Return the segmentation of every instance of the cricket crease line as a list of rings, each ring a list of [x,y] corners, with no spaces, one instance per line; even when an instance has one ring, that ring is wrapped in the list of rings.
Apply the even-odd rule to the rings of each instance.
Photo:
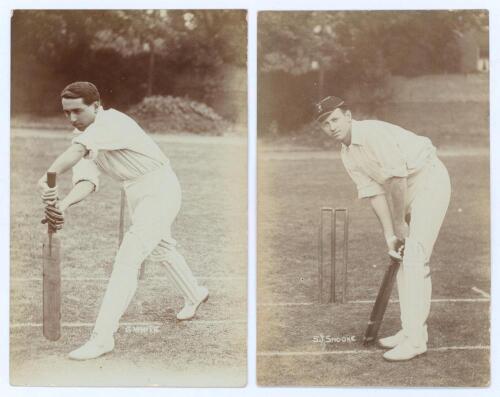
[[[312,352],[302,351],[295,352],[277,351],[273,351],[257,352],[257,356],[318,356],[333,355],[356,354],[381,354],[383,351],[379,349],[375,350],[371,349],[365,350],[350,350],[328,351]],[[462,351],[481,350],[490,350],[490,346],[479,345],[477,346],[451,346],[434,348],[430,348],[426,351],[431,352]]]
[[[487,298],[490,298],[490,295],[486,292],[474,286],[473,285],[472,290]]]
[[[264,150],[261,155],[262,158],[267,161],[301,161],[313,159],[318,160],[340,160],[340,154],[333,152],[320,152],[298,151],[291,151],[287,152],[272,150]],[[478,149],[480,150],[439,150],[437,154],[440,157],[457,157],[461,156],[468,157],[480,157],[489,156],[489,150],[484,150]]]
[[[61,280],[64,281],[109,281],[109,277],[81,277],[83,278],[75,277],[71,277],[67,278],[62,276]],[[228,280],[245,281],[248,279],[245,277],[210,277],[194,276],[199,280]],[[40,277],[36,277],[34,278],[11,278],[11,282],[18,282],[40,281],[44,280]],[[145,279],[138,281],[143,282],[147,282],[159,280],[160,281],[169,280],[169,277],[158,277],[150,278],[146,277]]]
[[[182,322],[184,325],[196,323],[197,324],[246,324],[248,320],[193,320],[188,322]],[[125,323],[120,323],[120,327],[145,327],[156,326],[160,327],[166,325],[168,322],[123,322]],[[94,327],[96,323],[85,323],[81,322],[67,323],[63,322],[60,326],[69,328],[78,327]],[[9,325],[12,328],[22,328],[37,327],[41,327],[44,325],[41,323],[13,323]]]
[[[491,300],[488,298],[442,298],[440,299],[431,299],[432,304],[433,303],[446,303],[448,302],[453,303],[472,302],[470,303],[481,302],[488,302]],[[350,301],[347,303],[353,303],[368,304],[375,303],[375,300],[358,300],[356,301]],[[399,300],[390,300],[389,303],[399,303]]]
[[[486,298],[455,298],[432,299],[431,302],[434,303],[463,303],[468,302],[472,303],[485,302],[490,302],[490,297]],[[316,302],[284,302],[280,303],[260,303],[256,306],[293,306],[328,305],[326,304],[320,304]],[[348,301],[347,304],[374,304],[376,300],[355,300],[353,301]],[[390,300],[389,303],[399,303],[399,300]]]
[[[313,305],[316,303],[312,302],[298,302],[294,303],[292,302],[288,303],[284,302],[286,303],[258,303],[257,306],[306,306]]]

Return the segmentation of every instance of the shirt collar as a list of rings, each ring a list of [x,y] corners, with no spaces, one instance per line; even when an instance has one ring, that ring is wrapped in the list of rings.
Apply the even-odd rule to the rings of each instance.
[[[104,110],[102,106],[99,106],[96,113],[96,117],[95,118],[94,123],[98,121],[102,116],[102,112],[103,114]]]
[[[359,123],[355,120],[352,120],[351,129],[351,145],[361,145],[363,144],[362,135],[359,130],[358,127],[357,123]]]
[[[342,150],[346,151],[353,145],[362,145],[363,143],[362,135],[358,128],[357,127],[357,123],[359,123],[355,120],[352,120],[351,129],[351,141],[350,145],[346,145],[342,142]]]

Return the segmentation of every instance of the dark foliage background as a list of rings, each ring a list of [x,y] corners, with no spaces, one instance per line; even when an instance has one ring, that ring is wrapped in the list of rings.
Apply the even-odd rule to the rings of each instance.
[[[234,83],[241,75],[245,79],[247,44],[246,12],[230,10],[115,10],[103,11],[81,10],[16,10],[12,17],[11,67],[12,85],[12,114],[29,113],[39,115],[51,115],[60,112],[59,93],[66,84],[76,80],[86,80],[94,82],[100,88],[103,104],[123,110],[139,102],[145,97],[160,95],[164,96],[185,97],[225,110],[227,119],[237,119],[242,106],[229,109],[220,99],[226,94],[228,102],[234,102],[234,97],[244,101],[246,97],[246,85]]]
[[[258,64],[259,68],[258,122],[260,136],[287,135],[294,133],[311,120],[312,105],[325,95],[336,95],[345,98],[364,115],[376,113],[380,106],[391,100],[392,92],[389,82],[394,75],[410,78],[427,75],[439,75],[460,73],[461,37],[471,30],[485,30],[488,26],[488,13],[480,10],[460,11],[360,11],[326,12],[263,12],[259,14]]]

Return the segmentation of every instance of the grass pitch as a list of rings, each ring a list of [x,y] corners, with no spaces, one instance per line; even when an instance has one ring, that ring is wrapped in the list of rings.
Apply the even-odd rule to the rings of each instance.
[[[66,359],[67,353],[85,342],[90,335],[107,283],[118,246],[120,195],[119,185],[106,176],[102,177],[100,191],[67,211],[65,227],[60,233],[62,248],[62,338],[56,342],[49,342],[42,336],[42,269],[41,246],[47,227],[40,224],[44,212],[36,188],[36,182],[57,155],[67,147],[71,137],[69,133],[14,129],[11,138],[11,233],[10,380],[13,385],[102,386],[243,386],[246,382],[246,353],[247,195],[246,140],[238,138],[210,137],[155,137],[171,161],[183,187],[183,202],[181,211],[173,227],[173,235],[199,282],[210,289],[210,298],[199,310],[195,319],[188,322],[177,322],[174,314],[182,308],[182,299],[168,280],[162,267],[146,261],[145,276],[139,283],[137,292],[122,320],[116,339],[115,351],[100,358],[82,363]],[[58,179],[61,192],[70,190],[71,172]]]
[[[362,338],[377,291],[389,262],[383,236],[369,203],[356,199],[355,186],[349,178],[338,156],[332,152],[295,152],[260,146],[259,151],[258,245],[258,312],[257,373],[259,386],[487,386],[490,378],[489,355],[490,272],[489,159],[487,150],[446,151],[441,157],[449,171],[452,183],[452,196],[447,215],[431,259],[433,299],[429,321],[429,350],[425,356],[405,363],[386,363],[382,357],[383,350],[362,347]],[[347,304],[319,304],[318,273],[318,239],[319,209],[324,206],[348,207],[350,219]],[[395,301],[389,305],[380,333],[383,337],[399,331],[399,305]],[[398,298],[394,291],[393,300]]]

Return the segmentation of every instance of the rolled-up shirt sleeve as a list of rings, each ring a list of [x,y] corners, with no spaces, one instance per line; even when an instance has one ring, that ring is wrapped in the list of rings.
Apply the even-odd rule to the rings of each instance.
[[[380,168],[377,177],[377,181],[382,184],[389,179],[393,177],[408,177],[408,170],[406,160],[395,138],[388,132],[384,131],[380,131],[376,134],[367,134],[365,138],[367,146],[371,149],[379,164]]]
[[[366,175],[356,170],[352,170],[346,167],[348,173],[355,184],[357,188],[358,196],[359,199],[376,196],[376,195],[385,194],[384,188],[377,182]]]
[[[95,191],[98,191],[99,187],[99,182],[100,172],[98,167],[93,160],[83,158],[72,168],[73,173],[72,182],[73,182],[73,186],[82,181],[89,181],[95,185]]]

